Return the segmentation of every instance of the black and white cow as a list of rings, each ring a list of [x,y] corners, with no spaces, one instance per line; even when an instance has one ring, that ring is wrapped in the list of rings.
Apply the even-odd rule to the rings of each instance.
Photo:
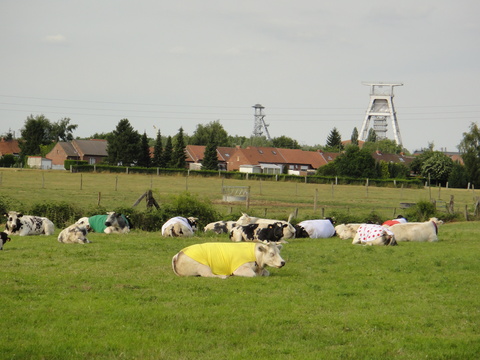
[[[270,224],[280,223],[286,226],[283,226],[283,235],[282,239],[286,239],[295,238],[295,233],[296,231],[294,226],[290,222],[292,215],[289,217],[288,221],[261,218],[249,216],[248,214],[242,213],[242,215],[237,221],[237,226],[243,226],[251,224],[258,224],[262,228],[266,228]]]
[[[11,240],[8,236],[8,234],[4,232],[0,232],[0,250],[3,250],[3,247],[6,242]]]
[[[213,222],[208,224],[204,227],[204,231],[206,232],[208,231],[212,231],[216,233],[216,234],[229,233],[236,225],[237,227],[237,222],[235,221],[216,221],[218,222]]]
[[[229,235],[230,239],[235,242],[248,241],[257,241],[278,242],[283,241],[285,228],[289,225],[281,222],[276,222],[272,224],[261,225],[263,224],[257,224],[239,225],[232,229]]]
[[[193,234],[197,229],[197,223],[198,219],[194,217],[190,217],[186,218],[178,216],[170,219],[165,223],[163,225],[161,229],[162,235],[168,237],[188,237],[193,236]]]
[[[301,222],[295,226],[296,231],[295,238],[304,238],[308,237],[313,238],[328,238],[333,237],[336,233],[334,226],[334,221],[330,218],[325,219],[311,220],[306,220]]]
[[[22,236],[33,235],[52,235],[54,232],[54,225],[52,221],[45,217],[26,215],[15,211],[11,211],[4,214],[7,218],[7,224],[6,222],[5,232],[10,235],[18,235]]]
[[[57,238],[59,242],[64,243],[77,243],[81,244],[90,243],[86,236],[91,229],[89,225],[83,225],[73,224],[62,230]]]
[[[104,215],[96,215],[89,217],[83,217],[78,220],[75,224],[80,225],[89,225],[93,232],[110,234],[113,233],[128,233],[132,227],[131,221],[123,214],[115,212],[108,212]]]

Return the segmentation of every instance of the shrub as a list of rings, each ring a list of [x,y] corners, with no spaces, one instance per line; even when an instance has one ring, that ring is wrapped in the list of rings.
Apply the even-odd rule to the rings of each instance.
[[[190,217],[190,216],[199,218],[199,228],[200,228],[211,222],[219,220],[220,215],[213,207],[208,199],[200,200],[197,195],[193,195],[187,191],[179,195],[171,197],[168,202],[164,206],[164,212],[168,218],[176,216]]]
[[[406,214],[406,218],[410,221],[422,221],[420,222],[426,221],[432,217],[437,217],[437,212],[436,207],[434,203],[430,201],[419,201],[413,206],[407,209]]]
[[[30,215],[46,217],[54,223],[56,227],[62,228],[71,224],[75,222],[79,218],[83,215],[80,209],[77,208],[71,204],[64,202],[60,202],[58,203],[38,203],[33,205],[30,210]]]

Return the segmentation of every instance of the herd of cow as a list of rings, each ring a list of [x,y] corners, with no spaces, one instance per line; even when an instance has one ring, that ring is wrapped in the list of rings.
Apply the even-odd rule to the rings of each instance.
[[[284,266],[285,262],[280,255],[281,244],[295,238],[328,238],[336,236],[342,239],[353,239],[352,244],[373,245],[397,245],[397,242],[411,241],[424,242],[438,242],[438,225],[443,224],[441,220],[433,218],[426,222],[408,222],[402,216],[381,224],[341,224],[336,226],[332,219],[305,220],[293,226],[290,222],[291,218],[286,221],[259,218],[244,214],[236,221],[219,221],[210,223],[203,228],[205,232],[211,231],[220,234],[228,234],[232,243],[213,242],[193,245],[183,249],[172,258],[172,266],[174,273],[180,276],[198,276],[226,278],[231,275],[251,277],[256,276],[269,276],[266,266],[280,268]],[[88,232],[110,233],[128,233],[132,227],[132,223],[125,215],[113,212],[107,214],[84,217],[61,231],[58,236],[58,241],[62,243],[89,243],[87,236]],[[9,235],[54,235],[54,224],[48,218],[21,214],[13,210],[5,214],[7,218],[4,232],[0,232],[0,251],[6,242],[11,240]],[[197,231],[198,219],[193,217],[184,218],[179,216],[169,219],[161,228],[162,237],[191,237]]]

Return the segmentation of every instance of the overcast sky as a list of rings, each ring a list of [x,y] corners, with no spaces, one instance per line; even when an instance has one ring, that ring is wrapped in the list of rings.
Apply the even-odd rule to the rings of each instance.
[[[262,104],[271,137],[289,136],[303,145],[324,145],[331,130],[336,126],[344,140],[349,139],[355,126],[360,131],[370,99],[369,88],[361,82],[392,82],[405,84],[394,88],[394,101],[403,144],[411,152],[433,142],[437,150],[444,148],[453,152],[472,123],[480,121],[480,0],[338,0],[334,1],[300,0],[291,1],[275,0],[238,1],[192,0],[175,1],[153,0],[0,0],[0,135],[14,130],[17,137],[28,116],[43,114],[53,123],[67,116],[78,128],[73,135],[83,137],[114,130],[121,119],[127,118],[136,130],[155,138],[155,125],[164,136],[175,135],[181,126],[188,135],[193,135],[197,125],[218,120],[230,135],[251,136],[254,125],[254,104]],[[393,140],[392,126],[389,122],[387,136]]]

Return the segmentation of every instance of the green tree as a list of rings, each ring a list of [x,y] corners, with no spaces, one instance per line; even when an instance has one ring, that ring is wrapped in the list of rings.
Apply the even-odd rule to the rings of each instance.
[[[139,155],[141,151],[141,137],[137,131],[133,129],[128,119],[121,119],[116,128],[108,138],[107,153],[108,155],[106,161],[110,164],[116,165],[131,166],[138,163]]]
[[[24,127],[20,131],[22,139],[19,143],[19,146],[21,150],[21,157],[24,158],[30,155],[41,155],[41,145],[48,145],[52,143],[51,130],[51,122],[43,115],[38,115],[36,116],[30,115],[25,122]]]
[[[343,145],[341,140],[341,136],[336,127],[334,127],[328,136],[326,142],[326,148],[325,146],[326,151],[330,151],[337,152],[341,151],[343,149]]]
[[[184,169],[186,166],[185,142],[184,139],[183,129],[181,126],[179,130],[179,131],[175,137],[174,146],[173,144],[172,162],[173,168]]]
[[[395,144],[397,143],[393,140],[387,139],[383,139],[375,142],[365,142],[362,148],[367,150],[371,152],[372,153],[377,150],[381,152],[383,154],[400,154],[403,150],[402,146]]]
[[[421,172],[422,176],[426,177],[430,176],[430,179],[435,181],[444,182],[448,181],[449,176],[453,168],[453,161],[447,156],[441,152],[435,151],[428,159],[424,161],[421,168]]]
[[[160,130],[157,131],[156,141],[154,147],[154,154],[152,164],[153,166],[158,167],[164,168],[166,166],[163,162],[163,154],[162,139]]]
[[[463,133],[463,138],[458,148],[462,154],[462,158],[465,165],[465,169],[468,175],[468,180],[472,183],[476,185],[476,187],[480,187],[480,129],[476,123],[472,123],[470,126],[470,131]]]
[[[202,169],[205,170],[218,170],[218,165],[217,146],[214,134],[212,132],[210,135],[210,139],[206,146],[202,163]]]
[[[206,125],[198,124],[196,129],[193,135],[189,139],[189,144],[194,145],[201,145],[206,146],[210,140],[212,135],[218,146],[231,146],[228,134],[218,120],[210,122]]]
[[[166,144],[164,150],[162,154],[162,162],[160,162],[164,165],[163,167],[167,168],[171,168],[173,167],[172,160],[173,148],[173,144],[172,137],[168,135],[166,142]]]
[[[151,165],[150,148],[147,135],[144,131],[144,133],[141,137],[140,153],[139,153],[137,165],[141,167],[150,167]]]
[[[376,162],[370,152],[364,150],[354,146],[352,146],[347,148],[345,152],[339,155],[334,161],[338,175],[343,176],[362,178],[376,178],[378,175],[376,168]]]
[[[359,135],[358,130],[355,126],[352,132],[351,139],[351,143],[352,145],[356,145],[358,146],[359,142],[358,144],[358,139]]]
[[[289,137],[285,136],[281,136],[272,139],[272,143],[274,147],[278,148],[289,149],[299,149],[301,148],[297,141]]]
[[[370,128],[368,132],[367,138],[366,141],[367,142],[375,143],[378,139],[377,135],[374,129],[372,128]]]
[[[52,140],[56,142],[61,141],[70,141],[74,139],[73,135],[73,131],[77,129],[78,125],[76,124],[69,124],[71,119],[69,118],[63,118],[55,123],[51,124],[51,132]]]
[[[448,181],[449,187],[454,188],[466,188],[469,182],[468,175],[466,168],[466,167],[458,162],[454,162],[452,169],[449,176]]]

